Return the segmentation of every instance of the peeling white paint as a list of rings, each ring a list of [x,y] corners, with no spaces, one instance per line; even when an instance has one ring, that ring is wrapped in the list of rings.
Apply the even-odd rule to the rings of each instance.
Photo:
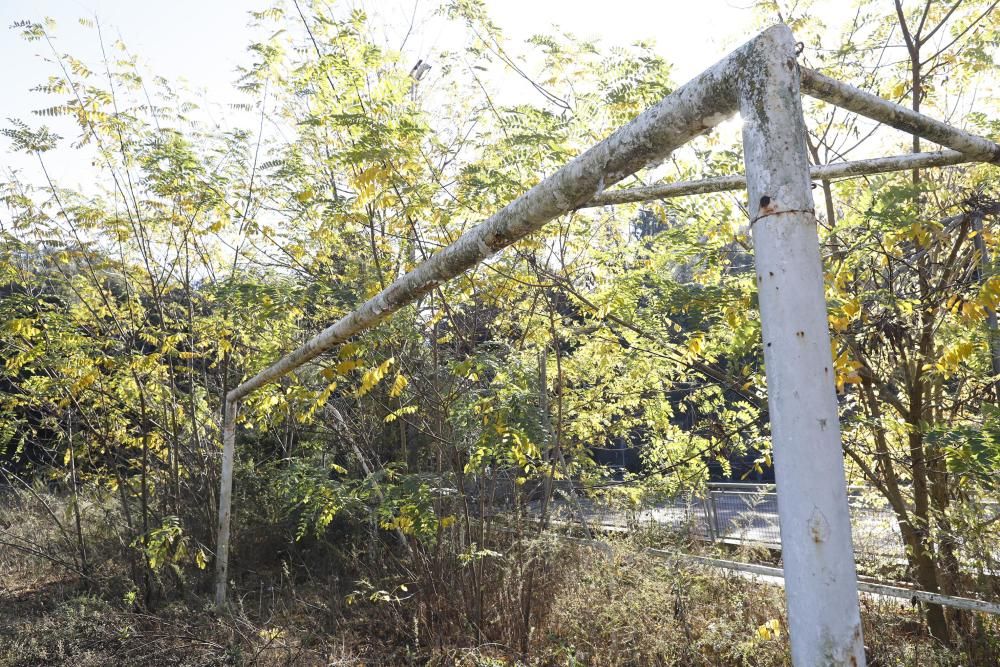
[[[818,544],[826,541],[830,534],[830,525],[825,516],[819,508],[815,508],[813,514],[810,518],[809,523],[809,530],[812,536],[814,542]]]
[[[984,162],[1000,163],[1000,146],[990,140],[971,134],[925,115],[830,78],[810,69],[802,68],[802,89],[806,94],[901,130],[911,133]]]
[[[789,29],[782,26],[763,35],[739,83],[749,210],[757,222],[751,226],[757,274],[761,277],[758,291],[768,393],[791,650],[794,665],[864,665],[855,567],[834,380],[824,372],[832,363],[819,243],[817,234],[797,68],[794,64],[795,41]]]

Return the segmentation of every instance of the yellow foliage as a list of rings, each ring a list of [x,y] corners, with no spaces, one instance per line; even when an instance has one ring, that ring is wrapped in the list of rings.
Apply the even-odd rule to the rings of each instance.
[[[695,356],[699,355],[704,349],[705,345],[704,336],[699,333],[692,336],[688,341],[687,346],[692,355]]]
[[[81,377],[72,384],[70,392],[73,396],[77,396],[80,391],[90,386],[98,379],[98,375],[97,371],[92,370]]]
[[[401,416],[417,412],[419,406],[412,405],[402,407],[395,411],[387,415],[384,419],[384,423],[391,423]]]
[[[861,306],[859,300],[852,300],[845,303],[831,312],[829,317],[830,326],[838,333],[845,331],[861,311]]]
[[[19,335],[26,339],[30,339],[36,336],[41,331],[34,326],[34,320],[31,318],[16,318],[7,322],[4,328],[8,331],[15,335]]]
[[[360,346],[356,343],[348,343],[341,347],[338,353],[338,358],[345,359],[351,356],[355,356],[360,350]]]
[[[836,387],[838,393],[843,392],[845,385],[860,383],[861,377],[857,371],[864,365],[859,362],[851,358],[847,349],[838,355],[834,348],[834,367]]]
[[[965,340],[951,345],[946,348],[934,366],[936,370],[947,376],[955,371],[971,356],[974,351],[974,345],[971,341]]]
[[[371,202],[376,198],[378,186],[383,185],[388,181],[389,171],[380,165],[372,165],[363,170],[350,180],[357,193],[356,204],[363,205]]]
[[[970,322],[977,322],[983,320],[987,316],[987,312],[979,303],[972,301],[965,301],[961,303],[960,313],[962,318]]]
[[[408,380],[401,373],[397,373],[396,377],[389,392],[389,396],[394,398],[400,396],[408,384]]]
[[[347,360],[339,362],[336,366],[336,372],[342,375],[346,374],[364,364],[361,360]]]
[[[390,367],[394,362],[394,358],[390,358],[381,364],[365,371],[362,377],[361,384],[355,394],[360,398],[367,394],[384,378]]]
[[[740,314],[735,307],[726,307],[724,317],[728,325],[733,329],[739,328],[740,322]]]
[[[757,628],[756,633],[756,637],[761,640],[767,641],[780,639],[782,632],[782,628],[780,620],[775,618],[769,620]]]

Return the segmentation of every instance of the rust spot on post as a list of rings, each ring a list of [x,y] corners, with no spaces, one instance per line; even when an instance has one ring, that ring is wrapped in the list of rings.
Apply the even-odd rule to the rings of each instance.
[[[809,521],[809,529],[813,541],[817,544],[824,542],[830,535],[831,529],[828,521],[824,514],[816,507]]]
[[[751,219],[750,225],[752,226],[761,219],[767,217],[792,213],[807,213],[813,216],[815,215],[814,209],[810,208],[806,209],[781,209],[778,202],[772,198],[765,195],[760,199],[758,213],[755,217]]]
[[[765,195],[760,198],[757,219],[771,215],[777,212],[777,202],[773,200],[770,196]]]

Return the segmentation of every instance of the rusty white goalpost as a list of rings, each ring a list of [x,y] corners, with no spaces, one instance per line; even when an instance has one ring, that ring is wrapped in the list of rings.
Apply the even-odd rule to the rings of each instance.
[[[795,41],[788,26],[778,24],[760,34],[581,155],[292,352],[233,389],[225,396],[221,482],[216,557],[216,606],[223,607],[226,601],[236,416],[239,404],[247,395],[371,327],[443,283],[459,275],[561,215],[580,208],[746,188],[748,192],[776,473],[790,643],[794,665],[861,665],[865,662],[823,279],[810,179],[834,178],[970,162],[1000,162],[1000,146],[797,65]],[[812,167],[808,160],[800,90],[804,93],[939,144],[947,150]],[[613,191],[608,188],[738,113],[742,116],[745,175]]]

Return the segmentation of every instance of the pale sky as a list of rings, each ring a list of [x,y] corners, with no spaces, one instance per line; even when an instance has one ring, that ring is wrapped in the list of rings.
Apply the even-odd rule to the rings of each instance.
[[[199,100],[223,126],[240,119],[226,108],[229,103],[243,100],[232,88],[237,64],[250,61],[244,49],[253,38],[246,12],[271,5],[263,0],[5,0],[0,3],[0,63],[0,91],[0,126],[7,126],[7,118],[20,118],[34,126],[45,123],[67,138],[76,137],[76,129],[65,119],[39,118],[30,112],[45,103],[45,97],[27,92],[29,88],[44,81],[52,67],[36,56],[48,50],[44,42],[26,43],[9,27],[15,20],[51,17],[58,23],[58,49],[78,56],[96,66],[102,60],[93,32],[78,25],[78,18],[98,16],[108,44],[120,38],[145,66],[144,70],[187,85],[192,91],[200,91]],[[487,0],[490,13],[513,43],[556,25],[583,38],[598,37],[605,45],[628,44],[641,39],[655,41],[657,51],[672,64],[675,83],[682,83],[713,63],[755,32],[751,0],[620,0],[596,2],[589,0]],[[426,19],[416,25],[403,53],[414,59],[433,55],[434,50],[454,48],[455,29],[448,27],[443,19],[430,15],[438,0],[380,0],[364,3],[388,22],[407,27],[415,7]],[[85,174],[73,155],[51,166],[56,179],[68,187]],[[9,153],[9,142],[0,138],[0,166],[21,168],[31,181],[37,166]],[[828,0],[823,10],[842,20],[851,3],[842,0]]]

